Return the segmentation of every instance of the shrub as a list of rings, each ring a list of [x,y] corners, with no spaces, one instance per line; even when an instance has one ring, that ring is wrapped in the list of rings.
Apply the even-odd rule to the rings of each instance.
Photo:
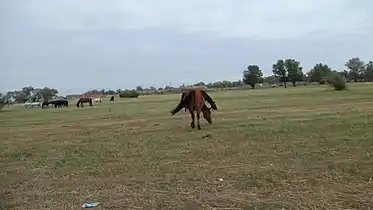
[[[320,80],[319,83],[321,85],[323,85],[327,82],[325,80],[327,79],[324,78]]]
[[[331,86],[337,91],[346,90],[347,88],[344,78],[339,74],[335,72],[332,72],[328,75],[327,79],[327,83]]]
[[[136,90],[126,90],[124,91],[119,94],[120,98],[136,98],[140,95],[139,94]]]
[[[0,109],[1,109],[5,106],[6,102],[4,97],[0,92]]]

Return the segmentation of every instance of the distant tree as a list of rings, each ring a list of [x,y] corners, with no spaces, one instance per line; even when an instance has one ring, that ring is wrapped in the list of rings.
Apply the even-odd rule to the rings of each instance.
[[[285,68],[288,74],[288,81],[289,79],[292,83],[294,88],[296,86],[296,82],[301,81],[302,81],[303,77],[302,67],[300,66],[300,62],[294,59],[286,59],[284,63]]]
[[[120,98],[136,98],[140,95],[139,94],[136,90],[126,90],[124,91],[119,94]]]
[[[255,87],[255,85],[261,81],[263,75],[262,71],[258,65],[249,65],[247,68],[247,70],[243,71],[243,83],[250,85],[252,88],[253,90]]]
[[[14,102],[13,91],[10,91],[8,92],[3,96],[3,100],[4,100],[6,104],[12,104],[13,100]]]
[[[288,73],[285,67],[285,62],[283,60],[279,60],[274,64],[272,65],[273,73],[275,76],[275,77],[279,79],[279,82],[283,83],[285,88],[287,87],[287,85],[288,77],[287,79]]]
[[[41,101],[39,100],[44,99],[48,100],[52,98],[58,94],[58,90],[51,88],[45,87],[41,89],[39,88],[35,88],[31,86],[27,87],[23,87],[21,90],[11,91],[7,92],[5,96],[4,96],[6,100],[10,103],[16,102],[17,103],[23,103],[27,101],[33,101],[31,102],[37,101]]]
[[[42,89],[41,88],[39,93],[44,100],[49,100],[56,96],[57,96],[58,92],[58,90],[56,89],[45,87]]]
[[[276,83],[276,77],[273,75],[269,76],[263,78],[263,83],[274,84]]]
[[[195,86],[203,86],[207,85],[203,82],[199,82],[195,84],[192,85]]]
[[[17,103],[23,103],[27,101],[28,99],[25,93],[21,90],[22,91],[14,91],[14,98]]]
[[[117,93],[113,90],[106,90],[104,94],[107,95],[111,95]]]
[[[31,95],[30,95],[28,100],[32,102],[40,101],[42,99],[41,90],[40,88],[34,88],[34,89],[31,93]]]
[[[343,77],[347,82],[351,81],[350,76],[349,78],[349,74],[347,70],[342,70],[344,71],[336,71],[341,77],[342,75],[342,79]]]
[[[371,61],[369,61],[365,68],[364,75],[364,81],[373,81],[373,62]]]
[[[214,82],[210,84],[211,85],[207,87],[211,88],[218,88],[216,89],[220,88],[224,88],[224,84],[220,81],[216,82]]]
[[[122,89],[117,89],[116,92],[118,94],[120,94],[122,91]]]
[[[320,84],[324,84],[326,81],[327,77],[330,73],[332,71],[331,68],[328,67],[328,65],[320,63],[318,63],[312,68],[308,74],[309,76],[309,81],[312,82],[317,82]]]
[[[0,94],[0,109],[1,109],[5,106],[6,102],[6,101],[3,94],[1,92]]]
[[[136,91],[140,92],[144,90],[141,86],[137,86],[136,89]]]
[[[232,83],[230,81],[224,80],[222,82],[223,87],[226,88],[231,88],[232,87]]]
[[[236,81],[233,81],[232,83],[232,87],[241,87],[243,84],[244,83],[240,80]]]
[[[34,87],[30,86],[26,87],[23,87],[21,91],[22,91],[25,96],[26,100],[30,100],[30,98],[32,94],[33,90],[34,92]]]
[[[5,96],[6,99],[10,101],[15,101],[15,97],[16,91],[8,91]]]
[[[350,79],[356,82],[357,82],[364,78],[363,77],[365,69],[365,66],[364,61],[360,60],[360,58],[356,57],[352,58],[345,64],[345,65],[349,71],[348,73]]]

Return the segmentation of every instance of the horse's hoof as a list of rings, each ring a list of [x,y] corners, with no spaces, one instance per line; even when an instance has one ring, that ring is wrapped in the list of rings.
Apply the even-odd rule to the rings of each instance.
[[[191,128],[193,128],[194,130],[195,126],[194,124],[193,124],[191,124]]]
[[[201,128],[202,127],[198,126],[198,130],[201,130]]]

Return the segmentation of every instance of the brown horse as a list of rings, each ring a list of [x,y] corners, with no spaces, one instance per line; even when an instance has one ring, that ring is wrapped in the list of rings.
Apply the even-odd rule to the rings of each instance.
[[[89,107],[90,105],[92,108],[92,99],[90,98],[80,98],[77,103],[76,105],[79,109],[79,104],[82,108],[83,107],[83,103],[89,103]]]
[[[212,99],[205,91],[200,88],[196,88],[194,89],[189,90],[186,92],[182,93],[182,97],[179,103],[175,109],[171,111],[172,116],[173,115],[180,111],[183,108],[188,109],[190,113],[192,120],[191,124],[190,124],[192,128],[195,128],[195,116],[194,111],[196,111],[197,119],[197,127],[199,131],[201,129],[200,124],[200,113],[202,112],[204,119],[206,119],[209,124],[212,124],[211,109],[212,108],[213,110],[217,110],[217,107],[215,103]],[[206,101],[211,105],[211,108],[206,107],[205,101]]]

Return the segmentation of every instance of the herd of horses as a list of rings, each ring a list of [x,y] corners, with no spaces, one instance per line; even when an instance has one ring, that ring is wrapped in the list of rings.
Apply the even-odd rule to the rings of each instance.
[[[43,109],[47,107],[49,107],[49,105],[51,105],[55,107],[56,108],[68,107],[68,101],[64,99],[59,99],[61,100],[46,101],[42,102],[42,106],[41,108]]]
[[[201,112],[204,119],[210,124],[212,124],[212,119],[211,110],[218,110],[217,106],[215,102],[203,89],[199,88],[193,88],[186,91],[182,93],[180,101],[178,105],[171,111],[171,115],[174,115],[184,108],[184,109],[189,111],[192,120],[190,124],[191,127],[194,128],[196,127],[196,123],[195,122],[197,117],[197,125],[198,130],[201,130],[200,121]],[[25,103],[25,107],[38,107],[43,109],[49,107],[50,104],[56,108],[68,107],[68,101],[64,99],[57,99],[59,100],[46,101],[39,103],[40,102]],[[93,105],[93,101],[98,102],[96,103],[101,103],[101,99],[97,98],[93,99],[89,97],[82,97],[77,101],[76,105],[79,109],[79,107],[84,107],[83,104],[88,103],[91,108]],[[111,96],[110,101],[114,101],[114,96]],[[207,106],[206,101],[211,106],[209,107]]]
[[[41,109],[47,108],[51,105],[53,106],[51,107],[59,108],[68,107],[69,104],[67,100],[65,99],[55,99],[55,100],[39,102],[28,102],[24,103],[24,107],[27,108],[43,108]],[[85,103],[89,103],[90,106],[93,106],[92,99],[92,98],[83,97],[78,100],[76,104],[77,107],[83,107],[84,102]],[[102,102],[101,98],[95,98],[94,101],[98,103],[100,103]],[[114,96],[112,96],[109,101],[114,101]]]

